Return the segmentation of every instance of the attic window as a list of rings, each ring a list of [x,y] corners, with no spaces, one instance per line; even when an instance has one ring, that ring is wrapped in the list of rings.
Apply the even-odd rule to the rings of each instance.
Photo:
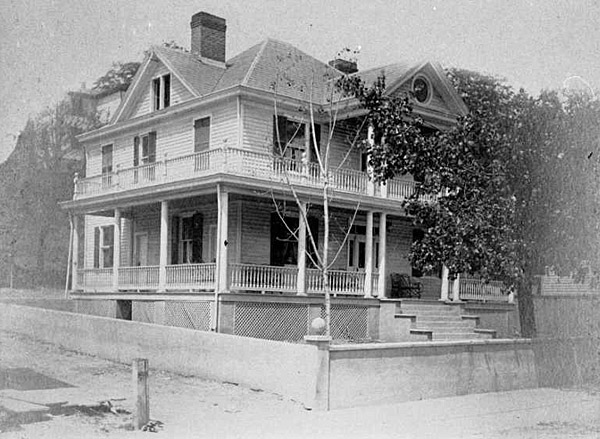
[[[154,111],[160,110],[166,108],[170,107],[170,91],[171,79],[170,74],[166,74],[154,79],[153,78],[152,86]]]
[[[414,96],[416,100],[420,103],[426,103],[430,98],[431,88],[429,83],[424,77],[420,76],[415,78],[413,82],[413,88],[412,86]]]

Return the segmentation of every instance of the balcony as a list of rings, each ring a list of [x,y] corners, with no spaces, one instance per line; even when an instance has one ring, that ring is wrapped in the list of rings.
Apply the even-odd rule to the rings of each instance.
[[[291,184],[298,187],[315,188],[322,188],[324,180],[316,163],[305,163],[291,159],[276,157],[270,154],[235,148],[220,148],[117,171],[112,173],[84,178],[76,178],[74,199],[77,200],[141,188],[158,186],[170,183],[191,180],[195,178],[220,174],[253,178],[270,187],[276,184],[282,185]],[[415,184],[412,180],[399,178],[388,181],[385,186],[376,187],[370,183],[367,173],[356,170],[342,168],[329,171],[329,186],[335,191],[352,194],[399,200],[404,200],[414,192]],[[424,197],[428,201],[431,197]]]

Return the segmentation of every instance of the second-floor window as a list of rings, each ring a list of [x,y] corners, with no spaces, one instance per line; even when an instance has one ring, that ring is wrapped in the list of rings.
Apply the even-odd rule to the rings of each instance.
[[[206,117],[194,121],[194,152],[200,152],[205,151],[209,149],[210,135],[210,117]]]
[[[170,107],[171,83],[171,74],[166,74],[154,79],[152,83],[153,103],[153,110],[155,111]]]
[[[112,173],[113,167],[113,144],[109,145],[102,146],[102,174],[105,175]]]
[[[310,161],[317,162],[316,151],[319,150],[320,136],[320,125],[314,123],[314,134],[306,127],[310,124],[294,121],[284,116],[278,115],[274,117],[273,129],[274,149],[274,154],[300,162],[307,153]]]
[[[134,137],[134,152],[133,163],[135,167],[148,164],[155,163],[156,159],[156,132],[151,132],[141,136]]]

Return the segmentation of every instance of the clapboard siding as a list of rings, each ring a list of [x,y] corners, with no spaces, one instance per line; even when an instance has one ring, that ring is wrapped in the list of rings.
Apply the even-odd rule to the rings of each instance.
[[[351,149],[351,145],[356,133],[338,126],[334,131],[330,147],[331,148],[329,156],[330,160],[330,167],[336,168],[340,167],[346,169],[351,169],[360,170],[360,152],[355,146]],[[326,141],[326,137],[327,129],[325,129],[325,135],[321,135],[322,143]],[[350,152],[348,153],[349,148]]]
[[[216,107],[209,112],[200,112],[163,123],[152,128],[139,131],[131,131],[113,139],[102,143],[88,146],[87,151],[88,156],[86,172],[86,176],[93,176],[101,174],[102,160],[102,145],[113,144],[113,170],[129,168],[133,166],[133,140],[135,136],[142,136],[151,131],[156,131],[157,135],[156,154],[156,161],[162,161],[166,158],[170,159],[194,153],[194,120],[204,117],[211,117],[210,148],[217,148],[226,146],[237,147],[238,134],[237,111],[235,101],[230,101]]]
[[[162,64],[157,67],[153,74],[145,84],[143,84],[143,93],[134,109],[133,109],[131,118],[135,118],[150,113],[152,110],[152,79],[163,75],[169,73],[169,70]],[[171,82],[170,105],[174,106],[190,99],[194,96],[189,91],[174,74],[171,74]]]
[[[271,152],[273,143],[273,122],[274,110],[264,107],[253,105],[247,103],[243,103],[243,147],[250,150],[262,152]]]

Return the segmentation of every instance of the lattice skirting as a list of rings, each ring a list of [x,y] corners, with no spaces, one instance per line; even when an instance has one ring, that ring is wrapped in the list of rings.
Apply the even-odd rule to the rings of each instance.
[[[140,322],[149,323],[155,323],[155,318],[154,313],[155,307],[154,302],[150,301],[132,301],[132,320]]]
[[[236,302],[235,306],[233,326],[235,335],[281,341],[300,342],[308,332],[309,324],[309,305],[303,304],[269,303],[247,302]]]
[[[165,304],[165,325],[170,326],[174,326],[205,331],[210,331],[211,315],[211,302],[207,301],[201,302],[182,302],[167,301]]]
[[[309,333],[311,319],[311,305],[305,304],[244,302],[237,302],[235,306],[233,326],[234,335],[281,341],[294,342],[303,342],[303,337]],[[369,329],[368,308],[352,305],[345,305],[337,304],[332,306],[331,327],[333,339],[349,342],[355,342],[368,339],[369,335]],[[312,305],[318,313],[320,308],[320,316],[325,317],[325,308],[321,305]]]
[[[365,340],[369,337],[369,327],[368,308],[349,305],[333,304],[331,308],[331,335],[334,340],[342,340],[350,342],[355,342]],[[321,317],[325,318],[325,306],[321,306]]]

